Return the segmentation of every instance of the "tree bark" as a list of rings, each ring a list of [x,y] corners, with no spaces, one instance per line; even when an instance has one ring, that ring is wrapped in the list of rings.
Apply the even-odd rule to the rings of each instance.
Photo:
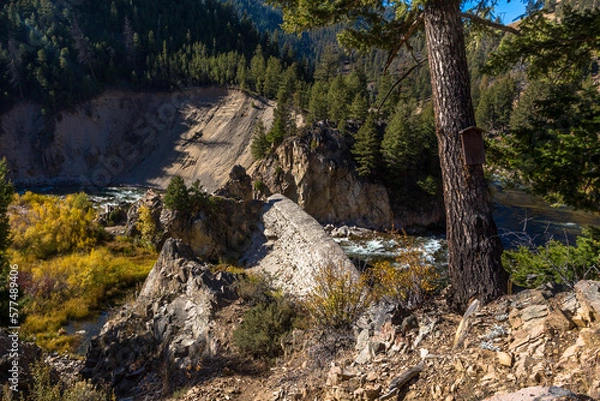
[[[508,277],[501,264],[502,247],[492,215],[491,200],[481,165],[466,165],[463,157],[460,130],[476,125],[470,91],[470,85],[460,7],[460,0],[429,0],[424,7],[425,28],[432,87],[440,161],[442,172],[449,257],[449,274],[452,291],[451,305],[457,310],[464,310],[471,298],[476,297],[484,303],[496,298],[506,292]]]

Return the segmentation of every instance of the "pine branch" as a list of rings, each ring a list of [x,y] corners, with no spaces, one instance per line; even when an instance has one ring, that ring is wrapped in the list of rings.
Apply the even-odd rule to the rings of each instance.
[[[494,29],[514,34],[519,36],[523,36],[521,32],[515,28],[483,18],[473,14],[464,12],[460,14],[462,18],[470,19],[472,21],[476,23],[490,27]]]

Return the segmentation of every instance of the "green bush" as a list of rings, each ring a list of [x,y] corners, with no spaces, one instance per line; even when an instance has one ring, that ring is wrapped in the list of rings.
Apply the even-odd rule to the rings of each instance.
[[[49,365],[39,362],[38,362],[33,366],[32,371],[33,384],[30,391],[30,395],[27,399],[30,401],[61,401],[60,392],[60,385],[51,379],[51,368]]]
[[[106,401],[112,399],[102,391],[97,389],[90,383],[86,381],[79,381],[67,389],[63,395],[62,401]]]
[[[253,183],[253,189],[258,192],[262,192],[265,190],[266,186],[261,180],[255,180]]]
[[[239,278],[236,284],[236,289],[240,298],[250,305],[255,306],[258,304],[267,304],[271,302],[274,297],[275,292],[272,288],[269,278],[263,275],[255,275],[241,274],[237,276]]]
[[[164,197],[164,205],[167,209],[183,211],[189,209],[190,202],[188,190],[182,177],[175,175],[171,180],[168,185],[166,193]]]
[[[583,230],[582,235],[577,238],[576,246],[565,245],[558,241],[554,240],[549,241],[546,245],[533,248],[522,246],[513,251],[505,251],[503,255],[503,264],[509,272],[514,283],[526,287],[535,287],[547,282],[553,282],[562,283],[571,286],[581,279],[600,279],[600,229],[590,227]]]
[[[261,275],[255,275],[239,274],[239,279],[237,283],[237,293],[251,308],[245,313],[243,321],[233,332],[233,342],[241,352],[260,358],[272,358],[282,353],[281,340],[292,328],[297,314],[293,305],[282,297],[280,292],[273,288],[269,276]]]
[[[263,303],[258,304],[250,309],[244,316],[244,321],[233,331],[233,341],[240,351],[247,353],[255,357],[261,358],[277,357],[282,351],[281,342],[281,338],[292,329],[295,311],[289,302],[273,300],[267,304]]]

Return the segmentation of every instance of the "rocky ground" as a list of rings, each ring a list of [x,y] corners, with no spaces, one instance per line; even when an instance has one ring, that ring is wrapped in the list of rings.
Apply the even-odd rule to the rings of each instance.
[[[268,367],[234,358],[235,350],[228,346],[229,360],[237,363],[222,366],[199,384],[177,392],[169,401],[215,400],[264,401],[289,400],[374,400],[381,399],[426,400],[481,400],[497,395],[492,401],[541,399],[582,400],[600,399],[600,313],[600,282],[581,282],[571,291],[559,291],[556,287],[548,286],[504,297],[475,311],[465,321],[463,334],[456,337],[462,318],[447,309],[441,295],[429,300],[425,305],[401,320],[397,325],[388,320],[379,328],[364,321],[356,336],[328,335],[317,330],[295,331],[284,343],[285,355]],[[222,344],[228,344],[230,328],[241,320],[243,306],[237,303],[220,312]],[[407,372],[417,374],[397,390],[389,387]],[[524,388],[528,390],[511,398],[501,396]],[[545,398],[534,398],[542,394],[550,394]]]

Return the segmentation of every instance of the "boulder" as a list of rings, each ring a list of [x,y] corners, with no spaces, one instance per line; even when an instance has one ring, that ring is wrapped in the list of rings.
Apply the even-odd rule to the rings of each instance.
[[[300,298],[313,288],[315,283],[314,278],[316,273],[322,268],[330,266],[345,272],[358,279],[359,274],[354,265],[339,246],[324,230],[318,222],[304,211],[294,202],[282,195],[277,194],[270,197],[264,207],[261,216],[261,230],[255,232],[252,244],[242,258],[242,262],[253,271],[265,273],[271,277],[275,286],[280,288],[286,293]]]
[[[563,388],[553,386],[549,387],[538,386],[534,387],[525,388],[513,393],[500,395],[496,395],[490,398],[485,399],[484,401],[553,401],[551,400],[560,401],[572,401],[583,400],[585,399],[572,392]]]
[[[229,180],[220,188],[215,193],[215,195],[230,198],[247,202],[251,201],[253,196],[252,189],[252,182],[250,177],[246,172],[245,168],[239,165],[235,165],[229,173]]]

